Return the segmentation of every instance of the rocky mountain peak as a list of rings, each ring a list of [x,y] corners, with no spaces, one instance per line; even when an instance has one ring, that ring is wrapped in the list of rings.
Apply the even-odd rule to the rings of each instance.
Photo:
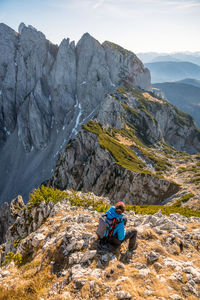
[[[80,138],[84,135],[91,137],[91,135],[83,131],[78,135],[81,126],[92,119],[102,127],[102,134],[107,129],[112,130],[131,130],[131,136],[136,135],[145,145],[154,144],[163,140],[178,150],[186,151],[192,154],[199,151],[199,134],[190,118],[176,111],[177,110],[150,93],[151,85],[149,72],[135,54],[111,42],[101,44],[87,32],[76,45],[68,39],[64,39],[59,46],[53,44],[46,39],[44,34],[29,26],[20,23],[18,36],[10,27],[2,25],[0,37],[0,135],[0,160],[1,170],[0,193],[1,201],[10,200],[20,193],[28,200],[28,195],[32,189],[50,178],[57,182],[54,173],[55,164],[61,152],[69,142],[76,137]],[[153,191],[151,199],[154,203],[159,202],[176,190],[176,186],[168,182],[164,184],[156,177],[151,182],[165,190],[159,200]],[[149,176],[129,173],[130,178],[140,178],[143,183],[148,181]],[[114,166],[117,158],[111,152],[107,164]],[[135,169],[126,170],[127,164],[120,165],[123,169],[124,179],[126,173]],[[138,162],[139,151],[134,154],[132,152],[131,157]],[[130,146],[131,150],[127,149],[127,156],[134,147],[134,143],[131,139]],[[84,174],[88,171],[81,166],[79,172]],[[91,187],[91,182],[84,179],[85,184]],[[104,153],[98,150],[99,156],[103,157]],[[75,183],[81,188],[82,183],[80,181]],[[148,194],[146,189],[144,203]],[[95,145],[99,142],[93,138]],[[122,140],[121,131],[118,136]],[[88,148],[85,141],[83,147]],[[106,168],[99,165],[100,170]],[[114,198],[121,194],[117,192]],[[96,149],[103,148],[99,145]],[[90,148],[87,154],[91,154]],[[80,160],[76,163],[80,166]]]

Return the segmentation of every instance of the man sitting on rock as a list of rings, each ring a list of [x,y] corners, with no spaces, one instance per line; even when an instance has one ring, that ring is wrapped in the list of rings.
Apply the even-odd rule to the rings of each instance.
[[[107,247],[108,249],[112,247],[112,246],[116,248],[120,246],[123,242],[129,239],[129,241],[128,250],[131,251],[135,250],[137,247],[136,236],[137,238],[137,232],[135,229],[126,231],[125,227],[127,220],[123,213],[124,213],[125,209],[125,204],[122,202],[118,202],[115,206],[111,206],[108,211],[107,210],[105,214],[107,222],[111,223],[113,219],[115,219],[114,223],[114,228],[108,232],[108,236],[100,240],[100,248],[102,249]]]

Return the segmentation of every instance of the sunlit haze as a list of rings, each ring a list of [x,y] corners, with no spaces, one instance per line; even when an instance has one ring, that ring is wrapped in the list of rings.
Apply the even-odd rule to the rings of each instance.
[[[0,22],[3,22],[17,31],[20,23],[23,22],[27,25],[31,25],[43,32],[50,41],[59,44],[64,37],[68,37],[72,40],[78,41],[85,32],[89,32],[94,37],[101,42],[108,40],[116,43],[126,48],[135,52],[146,52],[150,51],[163,52],[186,51],[200,51],[200,40],[199,36],[200,30],[200,0],[8,0],[0,0]]]

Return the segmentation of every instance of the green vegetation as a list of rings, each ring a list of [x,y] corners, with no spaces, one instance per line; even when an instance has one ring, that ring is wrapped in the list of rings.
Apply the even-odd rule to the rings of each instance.
[[[200,212],[192,210],[187,207],[177,207],[174,205],[170,206],[152,205],[136,205],[130,206],[132,205],[127,205],[126,209],[128,211],[132,210],[133,211],[137,214],[144,214],[142,215],[149,214],[154,214],[160,210],[161,210],[162,214],[164,214],[168,216],[172,213],[178,213],[187,217],[193,217],[191,216],[200,217]]]
[[[137,156],[134,151],[133,151],[127,146],[120,143],[112,136],[114,131],[115,133],[117,132],[113,129],[114,130],[110,132],[109,131],[104,129],[97,123],[93,121],[89,121],[86,125],[82,126],[87,130],[90,131],[98,135],[98,141],[102,148],[108,149],[117,162],[116,163],[124,168],[128,169],[134,172],[141,173],[145,173],[152,174],[152,173],[144,169],[145,167],[145,163],[140,160]]]
[[[128,57],[130,55],[135,56],[132,52],[127,50],[116,44],[109,41],[105,41],[104,43],[106,44],[110,47],[116,51],[117,51],[123,55],[123,56]]]
[[[196,217],[200,217],[200,211],[194,211],[190,209],[187,207],[179,207],[181,206],[181,202],[184,202],[190,199],[194,195],[191,193],[186,195],[185,195],[180,199],[178,204],[176,203],[171,206],[151,205],[126,205],[126,210],[129,211],[133,211],[137,214],[154,214],[160,210],[163,214],[168,215],[172,213],[178,213],[187,217],[196,216]],[[64,193],[65,197],[69,199],[71,205],[73,206],[86,207],[84,208],[93,207],[96,211],[100,212],[104,212],[108,210],[109,206],[109,205],[102,200],[97,200],[93,197],[91,193],[80,194],[77,192],[73,190],[72,190],[68,192],[64,192],[60,191],[60,193]],[[34,193],[41,194],[41,190],[39,187]],[[54,203],[56,203],[62,200],[60,196]],[[46,187],[46,189],[49,189],[51,195],[52,188]],[[13,258],[12,254],[8,257]],[[47,201],[48,202],[51,200]]]
[[[14,241],[14,246],[16,249],[19,243],[20,243],[21,239],[18,239]]]
[[[194,194],[192,193],[188,193],[190,194],[183,195],[177,202],[172,205],[172,207],[177,208],[177,207],[181,207],[181,204],[188,201],[188,200],[194,196]]]
[[[117,136],[118,134],[126,138],[127,138],[133,142],[133,146],[138,149],[138,150],[146,159],[151,161],[154,166],[156,171],[159,172],[166,170],[171,164],[164,158],[159,157],[159,158],[155,156],[154,150],[144,145],[135,134],[135,130],[133,128],[125,129],[127,128],[120,129],[110,128],[106,130],[101,127],[98,123],[93,121],[89,121],[86,125],[82,125],[85,129],[94,133],[98,135],[98,141],[101,146],[106,149],[110,151],[110,152],[116,160],[119,165],[134,172],[140,173],[144,173],[152,175],[160,178],[161,177],[160,173],[153,174],[152,172],[146,169],[146,164],[140,159],[139,159],[134,150],[130,147],[119,142],[118,141]]]
[[[187,126],[191,126],[193,122],[193,120],[192,116],[180,110],[175,106],[172,104],[168,102],[168,105],[172,107],[175,111],[176,112],[175,119],[177,125],[181,127]]]
[[[4,266],[5,265],[11,262],[12,261],[14,262],[16,266],[20,266],[22,263],[22,257],[19,253],[15,254],[12,252],[8,252],[2,265]]]
[[[31,210],[31,208],[35,206],[39,206],[40,203],[44,201],[46,203],[50,202],[51,201],[54,203],[56,203],[62,200],[67,197],[67,193],[58,189],[54,189],[51,187],[45,187],[43,184],[42,186],[34,190],[30,195],[30,199],[28,205],[28,209]]]
[[[109,205],[104,202],[103,200],[99,200],[97,201],[92,197],[90,192],[87,193],[83,195],[82,193],[81,198],[76,191],[72,190],[70,191],[72,192],[68,194],[68,198],[72,206],[79,206],[87,208],[91,206],[92,207],[97,211],[100,212],[104,212],[109,209]]]

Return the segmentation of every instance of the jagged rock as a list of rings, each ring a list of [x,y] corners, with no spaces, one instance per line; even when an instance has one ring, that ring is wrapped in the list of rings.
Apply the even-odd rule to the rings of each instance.
[[[87,279],[76,279],[74,280],[75,286],[79,291],[81,288],[82,288],[87,281]]]
[[[118,86],[122,86],[127,82],[132,85],[147,89],[151,88],[149,71],[145,68],[140,60],[132,52],[119,53],[118,49],[112,49],[106,44],[102,45],[86,32],[77,44],[64,38],[59,46],[53,44],[46,39],[43,33],[31,26],[26,26],[23,22],[19,26],[19,34],[1,22],[0,27],[0,80],[0,149],[1,155],[0,164],[5,171],[9,168],[9,172],[4,172],[0,185],[1,199],[8,201],[21,189],[25,200],[31,190],[50,177],[54,162],[62,148],[77,132],[81,124],[92,117],[104,98],[105,94],[114,92]],[[112,55],[117,58],[115,62],[117,66],[113,66]],[[15,165],[15,172],[10,173],[11,165]],[[12,189],[5,183],[15,182]],[[121,73],[124,68],[129,68],[125,75]],[[2,145],[7,146],[1,151]],[[25,176],[26,171],[30,176]],[[15,144],[15,151],[12,150]],[[32,182],[27,178],[32,178]],[[16,154],[18,159],[16,163]],[[34,164],[30,163],[34,160]]]
[[[161,269],[162,269],[162,265],[160,263],[156,262],[154,263],[154,267],[157,271]]]
[[[120,263],[116,266],[120,269],[124,269],[125,267],[126,266],[122,263]]]
[[[115,294],[115,295],[117,298],[118,299],[132,299],[132,298],[129,292],[121,291],[117,291]]]
[[[83,277],[86,275],[91,275],[89,276],[95,277],[99,279],[101,279],[101,270],[97,269],[86,268],[80,267],[82,266],[78,264],[74,266],[73,266],[71,270],[71,273],[72,279]]]
[[[84,263],[89,261],[90,260],[91,260],[96,256],[97,252],[96,250],[91,250],[86,252],[85,252],[80,260],[80,263]]]
[[[47,237],[43,234],[39,234],[41,233],[34,235],[32,242],[33,247],[36,247],[34,248],[38,247],[41,242],[42,241]]]
[[[8,203],[4,203],[0,208],[0,244],[4,242],[5,240],[5,236],[8,229],[15,221],[16,220],[21,209],[22,209],[26,206],[25,205],[21,196],[19,195],[11,201],[10,206]]]
[[[175,294],[174,294],[170,296],[170,299],[175,300],[181,300],[181,297],[179,295]]]
[[[141,268],[143,269],[139,269],[139,274],[141,278],[143,278],[147,276],[149,274],[150,270],[147,268]]]
[[[175,192],[178,187],[174,184],[166,180],[146,174],[135,173],[124,168],[115,163],[114,159],[110,153],[106,151],[99,145],[96,134],[89,132],[85,129],[81,129],[76,139],[70,143],[70,146],[61,154],[55,170],[55,174],[47,184],[61,189],[72,188],[76,190],[80,188],[84,191],[92,190],[95,194],[107,196],[115,201],[122,200],[130,205],[133,198],[135,204],[155,204],[159,202],[170,194]]]
[[[19,227],[25,228],[30,217],[37,218],[39,211],[43,213],[46,209],[44,203],[37,207],[38,211],[29,210],[22,208],[18,213],[18,217],[14,224],[16,228],[7,235],[5,244],[0,246],[0,252],[4,260],[7,253],[11,250],[15,254],[20,254],[25,264],[22,275],[21,268],[14,267],[14,262],[0,268],[0,275],[1,287],[9,292],[11,288],[13,292],[22,278],[26,282],[30,280],[30,273],[29,264],[35,268],[34,273],[36,280],[38,275],[41,280],[45,270],[45,281],[50,277],[49,287],[44,287],[45,293],[40,297],[47,297],[59,295],[65,299],[62,290],[66,291],[66,297],[71,298],[79,297],[81,300],[87,294],[88,298],[97,297],[108,299],[135,299],[139,297],[151,297],[155,292],[155,280],[161,287],[165,288],[165,297],[171,299],[178,297],[174,292],[174,285],[178,284],[177,293],[182,297],[189,297],[191,292],[194,299],[199,299],[198,285],[200,281],[200,271],[198,267],[198,250],[191,245],[179,256],[171,254],[167,251],[172,239],[177,239],[177,234],[182,236],[183,241],[186,233],[190,233],[193,226],[192,237],[199,233],[197,219],[195,223],[189,218],[186,223],[179,222],[183,226],[187,225],[186,232],[181,231],[173,233],[162,231],[159,240],[142,238],[148,231],[142,231],[138,233],[138,242],[139,246],[134,253],[134,258],[127,261],[125,266],[120,262],[127,253],[128,243],[123,243],[120,250],[120,255],[114,255],[115,251],[103,255],[99,249],[95,250],[97,245],[94,234],[96,229],[94,225],[101,214],[86,208],[78,207],[74,210],[66,200],[53,205],[54,215],[48,218],[34,231],[29,223],[31,232],[21,240],[15,230]],[[147,215],[139,215],[126,212],[127,219],[140,219],[143,227],[147,226],[152,227],[152,220],[159,219],[155,214],[152,218]],[[144,263],[147,256],[153,257],[153,265]],[[162,215],[162,225],[168,221],[172,221],[170,217]],[[87,196],[94,200],[96,196],[78,192],[80,197]],[[162,291],[156,290],[157,297],[162,297]],[[131,228],[135,220],[131,220],[127,230]],[[145,289],[141,289],[141,279],[145,285]],[[161,258],[159,263],[154,261],[159,257],[159,253]],[[134,283],[134,291],[130,288]],[[29,260],[26,269],[26,259]],[[151,229],[151,235],[155,234]],[[91,217],[94,222],[91,224]],[[96,197],[97,202],[100,197]],[[129,288],[126,293],[127,285]]]
[[[0,276],[4,278],[5,277],[9,276],[10,274],[11,273],[7,270],[1,270],[0,268]]]
[[[178,272],[172,274],[170,274],[172,275],[168,278],[174,281],[182,281],[183,276],[182,273]]]

